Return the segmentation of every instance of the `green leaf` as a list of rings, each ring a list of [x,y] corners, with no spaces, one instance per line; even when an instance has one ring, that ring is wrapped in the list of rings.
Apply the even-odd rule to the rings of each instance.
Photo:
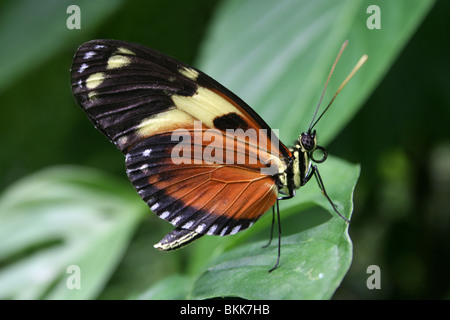
[[[214,19],[200,55],[198,67],[225,85],[247,102],[274,128],[280,129],[281,141],[290,141],[297,138],[299,133],[307,129],[319,100],[324,84],[341,44],[348,38],[349,45],[339,61],[329,85],[323,104],[328,103],[340,84],[363,54],[368,54],[369,60],[343,90],[327,114],[316,127],[320,143],[325,144],[335,136],[357,111],[379,82],[433,4],[433,0],[379,0],[368,3],[362,0],[333,1],[325,0],[293,0],[271,1],[251,0],[247,1],[231,0],[223,2]],[[367,29],[366,22],[370,15],[366,13],[367,7],[373,4],[379,5],[381,12],[381,30]]]
[[[2,2],[0,9],[0,43],[2,43],[2,57],[0,61],[0,92],[12,84],[21,76],[25,74],[30,70],[59,52],[67,44],[72,43],[82,35],[85,30],[94,30],[96,26],[118,9],[123,2],[122,0],[80,0],[73,3],[62,1],[45,0],[37,1],[18,0]],[[67,28],[66,21],[73,13],[67,13],[67,9],[72,3],[80,7],[81,30]]]
[[[230,239],[227,245],[234,249],[221,248],[226,252],[218,254],[194,284],[193,297],[201,299],[224,296],[236,296],[248,299],[326,299],[330,298],[343,279],[351,263],[352,255],[352,244],[348,235],[348,224],[333,212],[329,204],[314,184],[309,184],[300,190],[298,195],[291,201],[282,202],[281,213],[283,217],[282,226],[286,218],[296,214],[299,218],[288,224],[288,228],[298,233],[282,238],[282,253],[279,267],[269,275],[268,271],[275,263],[277,255],[277,243],[276,238],[269,248],[261,248],[268,240],[235,247],[244,239],[264,225],[256,222],[253,230],[243,232],[241,236]],[[359,166],[331,157],[323,170],[322,175],[327,177],[326,182],[327,191],[345,217],[350,217],[353,209],[352,198],[353,190],[359,175]],[[298,216],[299,208],[310,206],[314,202],[329,211],[329,215],[316,210],[311,214]]]
[[[129,185],[117,181],[97,171],[78,167],[57,167],[38,172],[25,178],[8,188],[0,198],[0,299],[89,299],[97,296],[107,281],[124,251],[137,223],[142,219],[143,206]],[[70,270],[70,266],[78,266],[81,289],[70,289],[70,284],[76,284],[75,274]]]
[[[354,115],[387,71],[432,5],[433,1],[393,1],[383,0],[374,2],[381,8],[382,30],[369,30],[366,24],[368,3],[363,1],[298,1],[245,1],[231,0],[223,2],[216,15],[200,56],[198,67],[228,87],[251,105],[274,129],[280,129],[281,141],[291,141],[308,128],[333,61],[342,43],[348,38],[349,45],[336,68],[324,99],[324,104],[328,103],[340,84],[363,54],[368,54],[369,60],[343,90],[332,107],[316,127],[320,145],[326,145]],[[283,240],[282,265],[272,275],[265,272],[273,266],[276,255],[275,246],[271,250],[259,250],[261,243],[237,247],[244,239],[251,237],[262,228],[270,224],[270,219],[264,217],[250,229],[229,239],[217,239],[210,237],[197,241],[189,269],[193,275],[199,275],[190,298],[209,298],[223,296],[237,296],[247,298],[302,298],[319,299],[330,298],[348,270],[352,257],[352,244],[342,220],[337,217],[313,181],[299,190],[295,198],[282,203],[281,211],[283,218],[296,215],[316,203],[331,212],[333,219],[325,221],[308,216],[298,225],[301,232]],[[339,206],[341,212],[349,218],[352,210],[352,195],[359,172],[359,167],[331,158],[319,166],[328,194]],[[210,261],[206,270],[204,261]]]
[[[176,274],[165,278],[155,284],[148,290],[140,295],[137,299],[144,300],[173,300],[184,299],[188,296],[192,283],[192,277]]]
[[[334,1],[286,1],[224,1],[217,13],[197,66],[227,86],[252,105],[273,128],[279,128],[282,141],[289,142],[308,126],[333,60],[344,38],[351,41],[337,67],[324,100],[328,102],[338,86],[362,54],[367,53],[370,59],[337,98],[335,104],[317,126],[320,145],[326,145],[351,118],[387,71],[434,1],[421,0],[373,1],[381,7],[382,30],[369,30],[366,26],[368,4],[362,0]],[[0,298],[79,298],[96,298],[117,264],[143,212],[149,212],[129,184],[122,184],[95,171],[65,168],[45,171],[29,177],[9,188],[0,198]],[[259,248],[264,242],[252,242],[270,223],[270,215],[264,217],[250,229],[232,237],[204,237],[186,251],[195,253],[188,260],[189,273],[164,279],[144,294],[142,298],[210,298],[224,296],[236,296],[250,298],[330,298],[347,271],[351,260],[351,243],[347,233],[348,226],[330,210],[329,204],[313,182],[299,190],[295,198],[282,203],[283,229],[283,243],[280,267],[270,275],[266,271],[273,266],[276,258],[276,242],[264,250]],[[0,12],[0,41],[9,45],[4,48],[1,62],[0,91],[33,67],[53,55],[66,44],[73,41],[79,35],[65,27],[66,5],[56,5],[50,0],[27,7],[24,1],[3,2]],[[352,208],[351,197],[359,171],[359,167],[331,157],[319,167],[328,192],[344,214],[350,218]],[[118,1],[81,1],[82,19],[92,26],[118,7]],[[81,267],[81,290],[67,290],[69,275],[66,270],[71,264]],[[317,204],[329,211],[308,211],[304,210]],[[16,30],[28,30],[28,34],[15,34]],[[24,16],[31,17],[27,20],[16,18]]]
[[[329,299],[340,284],[350,265],[351,247],[351,241],[343,241],[335,235],[346,234],[344,226],[338,230],[330,228],[330,224],[326,224],[292,236],[282,238],[282,265],[270,274],[268,272],[276,259],[277,251],[273,245],[270,250],[261,248],[266,241],[252,243],[227,252],[214,261],[214,265],[202,274],[195,286],[194,297],[201,299],[217,297],[239,297],[247,299]],[[324,237],[327,233],[331,233],[332,237]]]

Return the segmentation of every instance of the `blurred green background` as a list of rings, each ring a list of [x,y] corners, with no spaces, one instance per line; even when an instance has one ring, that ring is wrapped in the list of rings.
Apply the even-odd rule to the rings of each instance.
[[[331,153],[362,165],[362,173],[355,192],[355,215],[359,216],[352,225],[350,232],[354,245],[354,257],[353,264],[336,297],[393,298],[402,299],[450,299],[450,174],[450,132],[449,128],[450,112],[449,48],[450,24],[444,16],[450,10],[449,1],[437,1],[435,5],[380,84],[358,114],[328,148]],[[365,270],[371,263],[380,265],[384,279],[381,291],[368,291],[360,284],[366,277]]]
[[[450,196],[450,136],[448,126],[450,117],[449,42],[449,23],[450,1],[440,0],[433,7],[362,108],[337,136],[329,138],[328,153],[361,165],[361,174],[355,193],[353,218],[349,232],[354,246],[353,263],[342,284],[333,297],[337,299],[450,299]],[[41,169],[60,164],[75,164],[99,169],[115,176],[128,187],[123,165],[123,156],[94,128],[75,104],[70,91],[69,69],[74,52],[81,43],[96,38],[111,38],[132,41],[152,47],[193,65],[197,61],[203,39],[208,36],[210,24],[222,2],[209,0],[183,1],[123,1],[58,1],[58,5],[51,1],[4,1],[0,3],[0,142],[2,146],[0,160],[0,191],[7,190],[11,184]],[[170,227],[146,210],[144,215],[117,269],[109,271],[112,275],[99,294],[99,298],[125,298],[144,290],[166,275],[183,269],[183,260],[189,257],[189,248],[175,256],[154,254],[152,246]],[[69,4],[78,4],[82,9],[81,30],[68,30],[65,26],[68,15],[65,10]],[[381,269],[381,290],[369,290],[366,285],[368,265],[378,265]],[[0,268],[20,258],[0,256]]]

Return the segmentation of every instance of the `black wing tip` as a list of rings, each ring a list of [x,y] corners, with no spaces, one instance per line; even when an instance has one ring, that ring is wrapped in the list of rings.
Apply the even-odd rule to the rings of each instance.
[[[193,241],[203,236],[203,235],[198,233],[194,231],[189,230],[180,228],[176,228],[168,234],[160,241],[153,246],[160,251],[169,251],[178,249],[185,246],[189,244]]]

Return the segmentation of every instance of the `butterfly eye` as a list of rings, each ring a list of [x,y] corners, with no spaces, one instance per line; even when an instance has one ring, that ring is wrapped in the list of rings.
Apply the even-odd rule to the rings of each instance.
[[[314,132],[313,134],[309,133],[302,133],[300,139],[301,144],[306,150],[307,151],[313,151],[316,146],[316,142]]]

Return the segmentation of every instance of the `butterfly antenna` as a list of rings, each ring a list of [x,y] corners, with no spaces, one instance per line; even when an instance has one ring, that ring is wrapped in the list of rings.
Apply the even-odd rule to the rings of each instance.
[[[348,40],[345,40],[341,47],[329,74],[323,90],[318,104],[315,111],[314,115],[309,127],[308,132],[312,129],[314,120],[317,115],[317,113],[319,109],[323,98],[329,81],[337,63],[342,53],[347,46],[348,44]]]
[[[325,113],[329,108],[330,107],[337,96],[342,89],[354,75],[366,61],[367,61],[368,57],[365,53],[360,59],[346,78],[342,83],[338,89],[328,105],[311,127],[311,124],[309,130],[313,130],[312,129],[318,122]]]

